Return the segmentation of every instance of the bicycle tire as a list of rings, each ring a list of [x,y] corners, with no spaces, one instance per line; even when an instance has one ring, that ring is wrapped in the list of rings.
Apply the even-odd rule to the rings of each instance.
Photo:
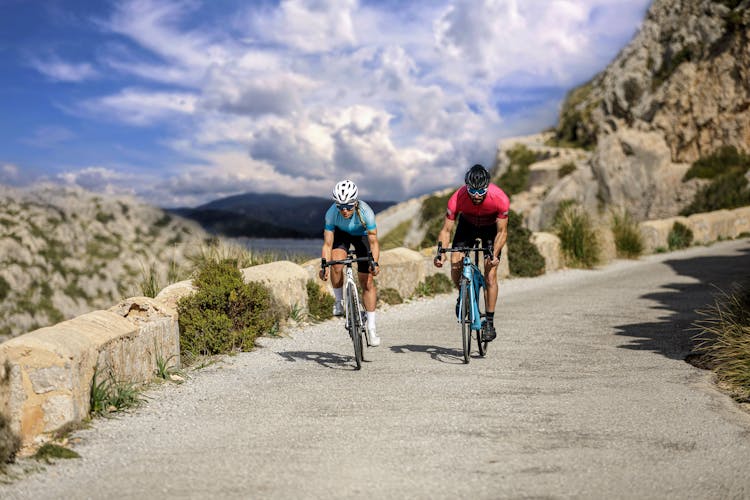
[[[347,294],[349,318],[348,316],[350,334],[353,344],[356,369],[360,371],[363,359],[363,352],[361,328],[359,316],[360,314],[356,296],[352,286],[349,286]]]
[[[462,329],[463,355],[464,363],[468,364],[470,360],[471,340],[471,335],[470,300],[468,285],[468,280],[462,280],[460,289],[461,303],[462,305],[460,313],[460,317]]]
[[[483,339],[483,331],[481,327],[476,332],[478,347],[479,356],[484,357],[486,354],[488,349],[489,343]],[[478,305],[482,305],[484,300],[479,300]],[[480,315],[484,316],[484,312],[480,310]],[[486,322],[486,316],[485,319]]]

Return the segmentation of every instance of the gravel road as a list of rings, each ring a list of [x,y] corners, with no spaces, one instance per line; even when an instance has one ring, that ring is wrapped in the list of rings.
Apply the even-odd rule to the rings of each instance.
[[[292,330],[288,338],[262,340],[262,347],[191,373],[186,384],[161,386],[148,392],[145,406],[112,419],[97,419],[91,428],[74,433],[81,459],[60,461],[0,487],[1,498],[123,498],[127,499],[224,498],[750,498],[750,416],[714,388],[711,374],[686,364],[695,309],[710,302],[717,289],[750,275],[750,239],[614,263],[595,271],[568,270],[532,279],[516,279],[502,282],[498,318],[499,335],[487,357],[462,364],[460,333],[453,317],[453,294],[396,306],[378,313],[381,346],[366,352],[369,362],[358,372],[352,369],[351,346],[340,319]]]

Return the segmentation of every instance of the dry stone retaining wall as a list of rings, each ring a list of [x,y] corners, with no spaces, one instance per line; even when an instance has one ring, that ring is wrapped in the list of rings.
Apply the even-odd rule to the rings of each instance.
[[[131,382],[146,382],[152,380],[159,358],[179,366],[179,331],[176,305],[179,299],[196,291],[189,280],[168,286],[153,299],[142,297],[127,298],[106,311],[94,311],[61,323],[22,335],[0,344],[0,410],[9,418],[11,429],[21,436],[23,443],[28,445],[44,434],[81,421],[89,415],[91,383],[96,369],[103,377],[111,373],[116,379]],[[693,230],[697,244],[750,234],[750,207],[743,208],[640,223],[646,254],[667,247],[668,234],[676,220]],[[244,278],[265,283],[278,303],[290,309],[308,310],[306,283],[310,278],[330,289],[318,279],[319,259],[314,259],[300,266],[284,260],[242,270]],[[394,288],[404,297],[410,297],[418,284],[431,274],[440,273],[450,274],[449,265],[440,270],[431,265],[435,249],[418,252],[403,248],[381,252],[381,274],[376,278],[379,288]],[[549,233],[535,233],[531,239],[544,257],[548,272],[564,267],[559,238]],[[611,233],[605,230],[603,234],[604,263],[615,258]],[[508,278],[508,259],[514,258],[504,253],[498,277]]]

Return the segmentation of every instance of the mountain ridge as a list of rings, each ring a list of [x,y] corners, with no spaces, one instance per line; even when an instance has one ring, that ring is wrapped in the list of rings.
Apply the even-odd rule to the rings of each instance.
[[[299,238],[318,238],[322,236],[325,213],[334,202],[328,198],[310,196],[298,197],[275,193],[244,193],[211,201],[194,208],[174,208],[167,211],[199,223],[208,232],[230,237]],[[373,201],[365,200],[377,214],[396,203],[388,201]]]

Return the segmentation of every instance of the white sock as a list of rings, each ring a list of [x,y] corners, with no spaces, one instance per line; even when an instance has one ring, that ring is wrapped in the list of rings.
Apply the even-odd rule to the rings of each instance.
[[[373,311],[374,312],[367,311],[367,316],[368,328],[374,329],[375,327],[375,312]]]
[[[338,287],[340,288],[333,288],[334,296],[337,303],[341,303],[341,302],[343,298],[343,287]]]

